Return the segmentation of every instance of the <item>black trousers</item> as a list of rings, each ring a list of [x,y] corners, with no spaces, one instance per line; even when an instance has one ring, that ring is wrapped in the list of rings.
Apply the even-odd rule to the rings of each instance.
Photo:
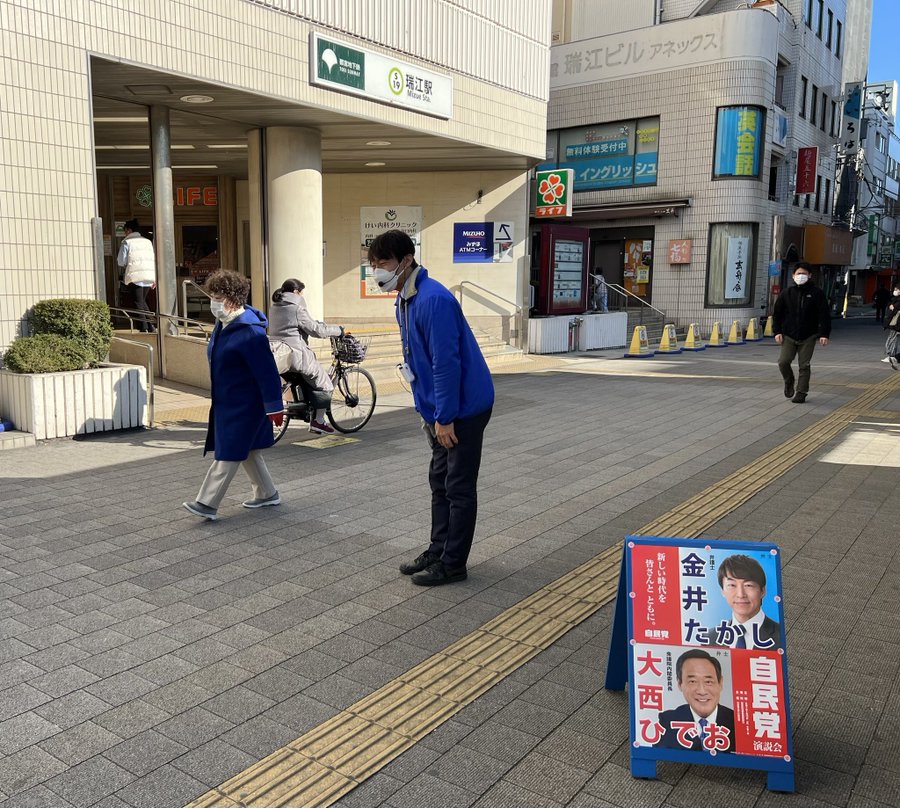
[[[814,335],[804,340],[796,340],[784,334],[779,356],[778,365],[782,376],[785,382],[792,382],[794,378],[792,363],[795,356],[798,360],[799,370],[796,391],[808,394],[811,374],[811,359],[819,337]]]
[[[134,301],[135,309],[147,313],[142,315],[136,315],[135,320],[141,332],[150,332],[155,331],[155,318],[147,302],[147,295],[150,287],[141,286],[136,284],[129,284],[134,296]]]
[[[432,424],[425,425],[432,455],[429,471],[429,480],[432,492],[432,526],[429,552],[440,557],[448,569],[464,568],[473,542],[477,515],[477,481],[481,460],[484,431],[491,417],[491,409],[481,414],[454,421],[454,430],[459,444],[448,451],[434,437]]]

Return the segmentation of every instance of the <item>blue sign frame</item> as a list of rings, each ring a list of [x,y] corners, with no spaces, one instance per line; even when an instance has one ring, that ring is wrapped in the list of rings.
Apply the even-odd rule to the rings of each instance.
[[[772,552],[776,559],[780,559],[780,549],[773,543],[632,536],[627,536],[624,543],[615,610],[611,633],[605,687],[611,690],[623,690],[628,682],[636,683],[632,647],[635,643],[632,549],[639,546],[690,548],[709,550],[712,546],[718,551]],[[656,779],[657,762],[661,760],[767,771],[767,787],[773,791],[794,792],[795,782],[786,647],[781,664],[787,749],[784,757],[760,756],[744,753],[715,754],[704,751],[683,750],[640,745],[636,739],[635,688],[629,688],[629,725],[631,772],[634,777]],[[777,593],[783,593],[780,562],[774,566]],[[779,599],[777,605],[778,623],[784,630],[783,599]]]
[[[759,179],[762,166],[762,157],[765,134],[765,110],[755,106],[735,106],[717,108],[713,177],[717,179]]]

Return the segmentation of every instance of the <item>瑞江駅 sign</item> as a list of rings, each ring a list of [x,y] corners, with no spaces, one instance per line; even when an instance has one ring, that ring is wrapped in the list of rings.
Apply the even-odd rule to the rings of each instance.
[[[572,213],[573,193],[573,169],[555,169],[536,171],[536,202],[534,216],[539,217],[571,217]]]
[[[421,261],[421,231],[423,227],[422,207],[418,206],[366,206],[360,208],[361,243],[360,273],[360,299],[379,298],[393,298],[397,291],[383,292],[377,284],[374,274],[368,260],[368,249],[375,237],[390,230],[400,230],[410,236],[415,247],[415,258],[417,262]]]
[[[310,82],[315,85],[364,97],[370,100],[402,107],[446,119],[451,118],[453,109],[453,78],[387,55],[353,45],[313,32],[310,36]]]
[[[635,777],[655,777],[657,760],[758,769],[768,772],[768,785],[771,790],[794,791],[794,769],[788,691],[779,547],[769,543],[628,536],[625,542],[606,678],[608,689],[629,688],[631,771]]]
[[[454,223],[453,263],[510,263],[513,259],[513,222]]]

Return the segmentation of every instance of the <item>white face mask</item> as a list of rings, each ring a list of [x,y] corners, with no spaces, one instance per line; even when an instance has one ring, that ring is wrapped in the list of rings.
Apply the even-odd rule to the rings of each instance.
[[[224,320],[227,315],[225,308],[225,303],[222,301],[211,300],[209,305],[212,315],[218,320]]]
[[[900,289],[896,289],[893,291],[893,295],[896,296],[900,296]]]
[[[396,269],[392,270],[381,268],[376,268],[374,273],[377,284],[383,292],[391,292],[396,290],[402,270],[402,262],[397,265]]]
[[[794,277],[794,280],[797,285],[803,285],[808,281],[810,276],[805,274],[799,274]]]

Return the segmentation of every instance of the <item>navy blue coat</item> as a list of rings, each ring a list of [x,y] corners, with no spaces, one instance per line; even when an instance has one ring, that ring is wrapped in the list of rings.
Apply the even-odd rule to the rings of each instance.
[[[208,344],[208,358],[210,367],[212,403],[204,453],[214,451],[216,460],[233,461],[246,461],[250,451],[270,447],[274,441],[273,428],[266,414],[283,411],[281,382],[266,334],[266,315],[247,305],[244,311],[225,328],[218,322]]]

